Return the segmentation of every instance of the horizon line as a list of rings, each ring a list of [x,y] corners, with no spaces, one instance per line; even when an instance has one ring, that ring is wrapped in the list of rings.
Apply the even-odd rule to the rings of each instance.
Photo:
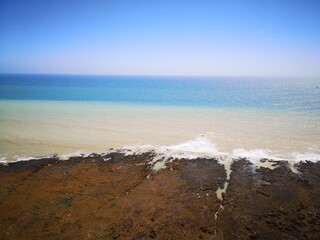
[[[13,72],[0,72],[0,75],[54,75],[81,76],[87,76],[108,77],[186,77],[213,78],[223,77],[226,78],[320,78],[320,76],[313,76],[291,75],[200,75],[194,74],[194,75],[172,74],[153,74],[155,75],[147,74],[102,74],[96,73],[98,74],[92,73],[38,73],[40,72],[33,73],[27,72],[25,73],[21,72],[17,73]]]

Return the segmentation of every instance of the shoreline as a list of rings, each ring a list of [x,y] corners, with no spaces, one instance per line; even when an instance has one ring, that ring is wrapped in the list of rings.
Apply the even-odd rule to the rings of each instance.
[[[115,151],[104,154],[92,154],[81,157],[72,157],[67,160],[61,160],[57,157],[11,163],[0,167],[0,186],[1,190],[0,207],[0,239],[75,239],[198,239],[315,239],[319,238],[320,226],[320,202],[318,201],[320,193],[320,163],[307,162],[296,164],[300,174],[293,173],[286,161],[273,161],[275,169],[256,168],[246,159],[233,160],[230,166],[231,172],[226,193],[221,193],[223,201],[218,200],[216,191],[225,185],[227,177],[225,166],[216,159],[199,158],[195,159],[177,159],[165,162],[166,167],[153,172],[151,163],[156,155],[152,152],[129,155]]]

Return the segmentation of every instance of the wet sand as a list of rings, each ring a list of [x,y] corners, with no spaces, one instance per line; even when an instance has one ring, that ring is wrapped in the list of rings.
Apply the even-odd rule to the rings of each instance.
[[[84,157],[73,157],[66,161],[61,161],[55,157],[14,163],[0,167],[0,239],[157,239],[320,239],[320,163],[301,163],[296,166],[300,174],[293,173],[286,162],[275,162],[276,168],[272,170],[266,168],[254,169],[253,165],[244,159],[234,161],[227,191],[222,202],[216,197],[216,190],[224,185],[227,176],[224,166],[214,159],[178,160],[168,163],[166,168],[150,175],[152,168],[147,163],[152,160],[152,153],[127,156],[118,152],[103,155],[94,154]]]

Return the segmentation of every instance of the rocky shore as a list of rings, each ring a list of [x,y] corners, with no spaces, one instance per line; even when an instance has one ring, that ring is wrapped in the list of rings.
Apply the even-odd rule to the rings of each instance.
[[[274,162],[275,169],[261,168],[255,169],[251,163],[245,159],[234,160],[231,166],[232,171],[227,191],[222,202],[216,197],[216,190],[224,185],[227,177],[225,167],[215,159],[178,159],[167,163],[167,167],[155,173],[149,164],[154,157],[152,152],[137,155],[133,154],[129,156],[119,152],[112,152],[104,155],[94,154],[76,157],[63,161],[56,157],[12,163],[7,166],[0,166],[0,239],[166,239],[320,239],[320,163],[305,162],[295,166],[300,173],[293,173],[287,163],[283,161]]]

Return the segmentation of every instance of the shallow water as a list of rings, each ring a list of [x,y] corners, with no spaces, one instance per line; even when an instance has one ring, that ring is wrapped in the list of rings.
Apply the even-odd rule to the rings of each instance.
[[[186,146],[186,150],[202,151],[206,152],[209,144],[214,143],[218,151],[258,157],[276,156],[288,158],[303,153],[319,153],[320,139],[320,131],[319,120],[317,116],[298,113],[283,114],[283,111],[241,110],[236,109],[150,106],[89,102],[20,101],[14,101],[0,100],[1,114],[0,123],[0,153],[11,161],[18,157],[44,155],[56,153],[63,154],[75,152],[102,152],[110,148],[116,148],[127,146],[151,144],[155,147],[175,144],[188,141],[202,135],[208,142],[198,139]]]

